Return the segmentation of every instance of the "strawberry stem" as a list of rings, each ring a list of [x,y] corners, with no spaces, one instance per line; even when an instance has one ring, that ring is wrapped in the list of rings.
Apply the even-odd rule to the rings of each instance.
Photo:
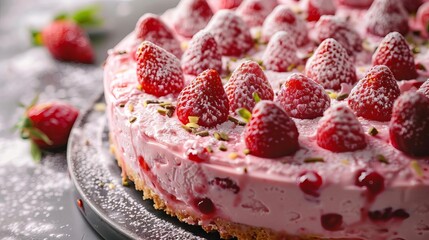
[[[42,152],[38,146],[32,141],[31,142],[30,148],[31,154],[31,155],[34,161],[36,162],[40,162],[42,157]]]

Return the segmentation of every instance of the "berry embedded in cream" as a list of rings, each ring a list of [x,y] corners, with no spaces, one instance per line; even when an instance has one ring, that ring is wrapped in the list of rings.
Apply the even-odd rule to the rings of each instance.
[[[139,21],[134,31],[109,52],[104,71],[104,83],[112,149],[124,176],[134,181],[137,190],[143,191],[144,197],[153,199],[156,207],[190,224],[197,224],[207,231],[218,231],[223,238],[254,239],[386,239],[429,240],[429,108],[428,86],[429,52],[424,34],[403,36],[409,31],[418,32],[412,25],[404,27],[401,19],[396,19],[387,27],[378,17],[391,11],[411,19],[402,3],[382,0],[368,1],[277,1],[220,1],[184,0],[177,7],[160,16],[145,14]],[[188,24],[198,18],[198,24]]]

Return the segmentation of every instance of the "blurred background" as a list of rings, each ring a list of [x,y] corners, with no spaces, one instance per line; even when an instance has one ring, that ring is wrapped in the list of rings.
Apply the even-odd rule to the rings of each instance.
[[[121,1],[81,0],[0,0],[0,145],[0,239],[99,239],[98,235],[89,227],[77,209],[72,187],[67,170],[65,152],[47,154],[41,163],[34,163],[30,156],[29,142],[20,139],[11,129],[23,113],[23,109],[18,107],[18,102],[29,103],[36,94],[40,94],[41,101],[60,99],[71,103],[82,110],[89,107],[90,102],[102,93],[103,87],[101,66],[107,55],[107,50],[111,48],[130,32],[132,31],[138,18],[145,12],[161,13],[177,4],[178,0],[125,0]],[[87,29],[96,53],[96,64],[89,65],[61,62],[54,60],[45,48],[32,46],[30,29],[41,29],[49,23],[54,16],[62,12],[71,12],[90,5],[98,5],[100,16],[103,20],[103,25]]]

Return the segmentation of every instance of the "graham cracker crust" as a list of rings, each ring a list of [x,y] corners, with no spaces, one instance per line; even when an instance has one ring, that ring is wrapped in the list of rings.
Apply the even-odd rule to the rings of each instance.
[[[220,218],[216,218],[209,225],[199,225],[207,232],[217,231],[220,235],[221,238],[225,239],[236,238],[240,240],[276,240],[280,239],[287,240],[329,240],[329,238],[323,238],[311,236],[294,236],[283,233],[279,233],[267,228],[250,226],[243,224],[231,222]],[[162,210],[171,216],[179,219],[180,221],[188,223],[200,223],[201,219],[191,214],[184,211],[175,211],[158,195],[150,188],[144,182],[133,169],[126,167],[126,172],[128,179],[134,182],[135,189],[143,192],[143,200],[152,199],[154,203],[154,208],[158,210]],[[111,144],[110,150],[116,159],[119,167],[123,168],[121,157],[116,153],[114,144]],[[336,240],[354,240],[350,238],[336,238]]]

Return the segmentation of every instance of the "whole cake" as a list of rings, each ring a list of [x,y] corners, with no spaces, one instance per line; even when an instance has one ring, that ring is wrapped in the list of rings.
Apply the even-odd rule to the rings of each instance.
[[[283,0],[182,0],[177,7],[161,15],[145,14],[138,21],[134,31],[110,51],[104,69],[104,82],[112,150],[122,170],[123,179],[133,181],[137,190],[143,191],[145,199],[153,199],[155,207],[190,224],[197,224],[207,231],[218,231],[222,238],[255,239],[318,239],[429,240],[429,79],[429,45],[428,40],[429,4],[418,0],[368,0],[307,0],[303,1]]]

